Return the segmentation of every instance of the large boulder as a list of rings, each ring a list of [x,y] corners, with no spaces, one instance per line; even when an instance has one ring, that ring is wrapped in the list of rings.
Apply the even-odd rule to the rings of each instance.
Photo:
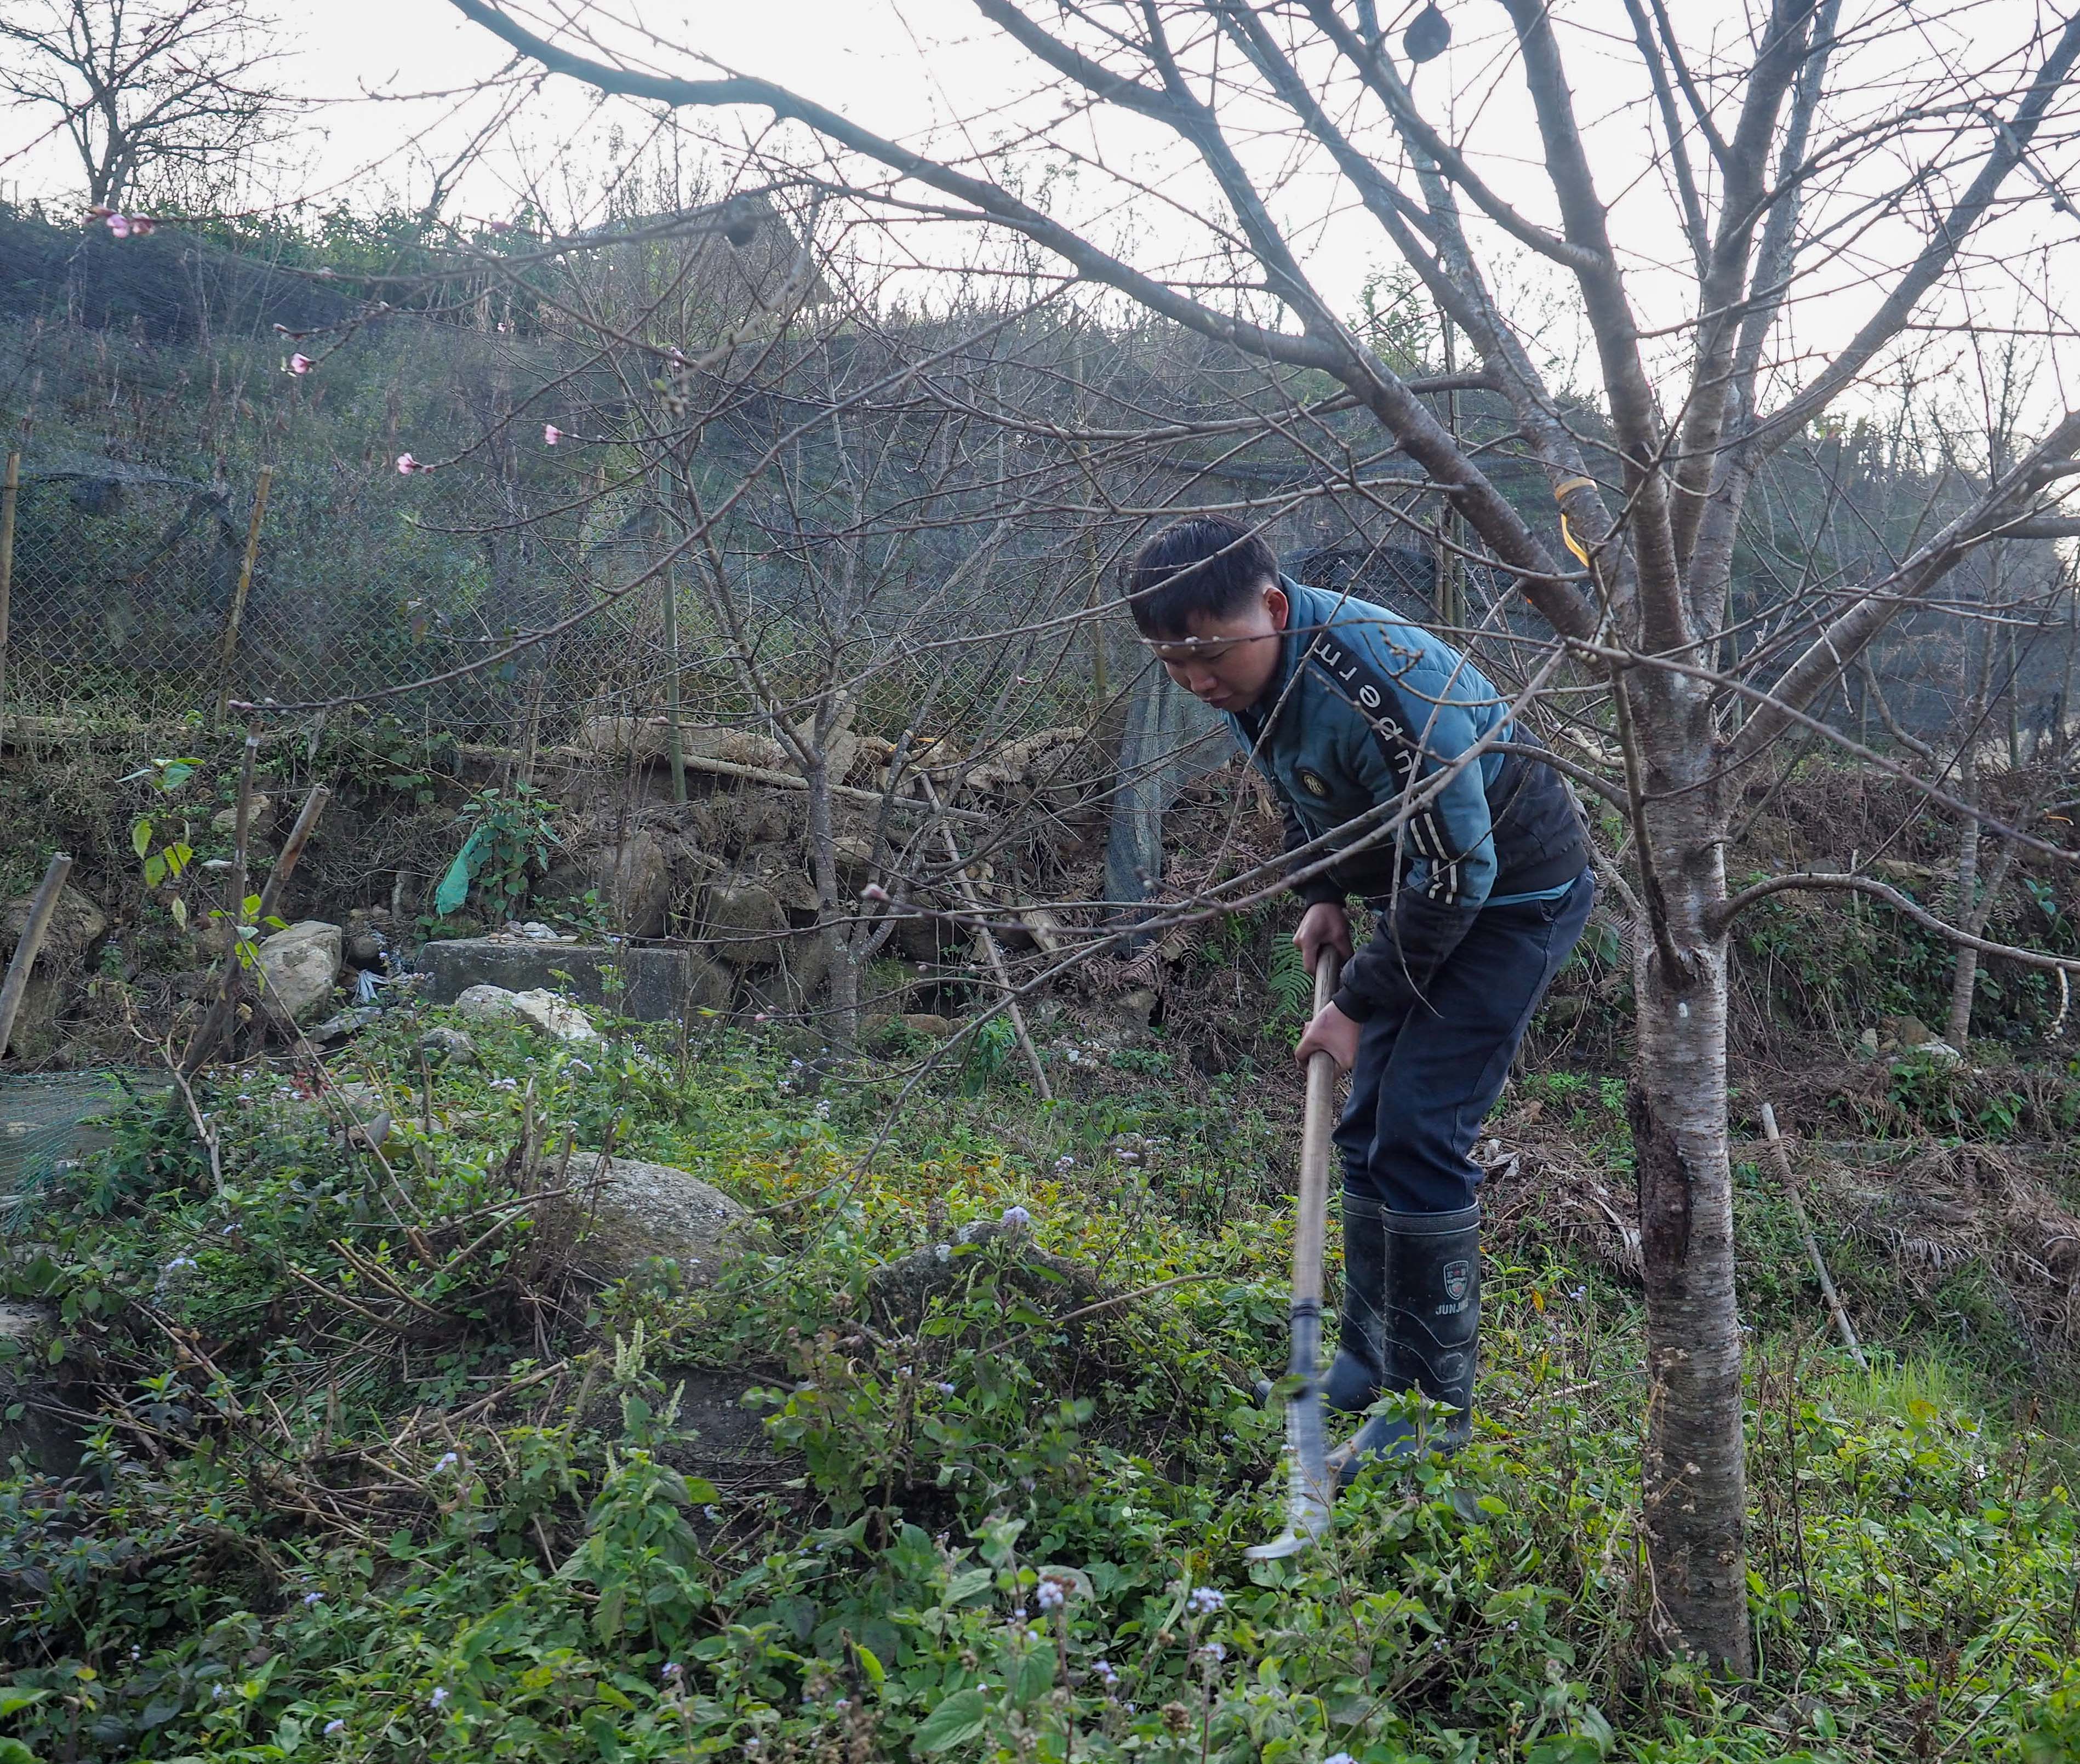
[[[312,1021],[327,1008],[343,962],[343,932],[338,924],[313,920],[298,922],[268,936],[258,945],[257,960],[266,1010],[279,1024]]]
[[[749,1215],[744,1206],[703,1180],[675,1167],[632,1159],[579,1155],[572,1161],[568,1183],[576,1191],[563,1203],[580,1235],[572,1257],[579,1269],[598,1280],[622,1279],[653,1257],[669,1258],[677,1263],[686,1282],[700,1285],[713,1281],[727,1257],[741,1247]]]
[[[714,941],[716,953],[727,963],[740,968],[764,966],[780,960],[782,936],[790,928],[786,910],[774,890],[740,874],[714,885],[708,890],[705,914],[707,934]]]
[[[695,949],[543,943],[515,938],[485,937],[445,940],[426,944],[417,956],[417,967],[429,977],[425,994],[434,1004],[455,1004],[472,987],[486,985],[515,993],[555,987],[584,1005],[601,1007],[641,1020],[674,1021],[690,1010],[727,1010],[731,999],[732,978],[726,970]]]
[[[673,891],[671,864],[664,842],[649,829],[638,827],[618,842],[602,846],[584,856],[585,878],[607,903],[623,929],[632,937],[656,937],[666,934]]]
[[[41,1060],[57,1052],[64,1039],[63,1022],[68,1001],[68,983],[57,978],[36,972],[27,982],[6,1048],[0,1048],[0,1054],[10,1052],[23,1060]]]
[[[108,926],[105,913],[87,895],[69,885],[61,891],[47,931],[39,962],[48,962],[52,957],[77,958],[106,933]],[[10,955],[26,928],[34,898],[32,894],[18,897],[0,909],[0,951]]]
[[[68,1360],[52,1370],[48,1352],[51,1344],[65,1334],[57,1307],[43,1303],[0,1302],[0,1464],[19,1456],[31,1468],[48,1476],[65,1477],[78,1472],[84,1442],[82,1427],[73,1417],[82,1406],[82,1394],[68,1388],[74,1369]]]

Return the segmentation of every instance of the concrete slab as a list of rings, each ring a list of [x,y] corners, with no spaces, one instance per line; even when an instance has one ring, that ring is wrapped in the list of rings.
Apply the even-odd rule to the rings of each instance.
[[[542,988],[567,995],[580,1003],[643,1020],[677,1020],[688,1008],[728,1009],[732,985],[727,971],[695,949],[644,946],[631,947],[469,938],[430,941],[420,950],[415,965],[430,978],[425,995],[435,1004],[452,1004],[468,987],[481,983],[521,992]],[[613,970],[617,988],[610,995],[606,983],[607,970]]]

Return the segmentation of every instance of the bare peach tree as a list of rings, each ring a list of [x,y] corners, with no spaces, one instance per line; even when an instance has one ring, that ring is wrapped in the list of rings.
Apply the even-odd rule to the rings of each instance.
[[[2054,245],[2080,16],[1845,6],[1843,0],[1774,0],[1746,11],[1625,0],[1625,29],[1549,0],[1467,1],[1445,15],[1465,40],[1446,49],[1433,8],[1403,41],[1382,33],[1371,0],[975,0],[1010,60],[1032,69],[1030,155],[1078,169],[1090,221],[1063,217],[958,131],[916,142],[881,136],[811,95],[760,78],[656,70],[704,46],[573,19],[566,7],[453,2],[537,67],[679,113],[746,108],[812,137],[816,176],[891,221],[1009,230],[1049,259],[1061,284],[1094,287],[1281,370],[1314,373],[1366,413],[1431,483],[1476,562],[1507,574],[1583,679],[1606,681],[1612,766],[1569,765],[1625,816],[1638,1036],[1631,1102],[1646,1255],[1651,1400],[1642,1476],[1653,1610],[1669,1645],[1737,1674],[1748,1671],[1740,1331],[1736,1311],[1726,1065],[1729,928],[1742,906],[1785,887],[1893,892],[1851,870],[1782,876],[1730,892],[1722,857],[1733,805],[1790,738],[1824,731],[1823,700],[1889,624],[1934,596],[1964,558],[2005,533],[2065,531],[2052,498],[2080,447],[2080,412],[2041,410],[2035,442],[1981,475],[1969,503],[1878,575],[1819,596],[1744,645],[1758,591],[1739,567],[1764,487],[1788,449],[1939,336],[1954,357],[1975,347],[1966,309]],[[1346,319],[1305,249],[1332,214],[1370,225],[1466,341],[1476,380],[1508,407],[1512,434],[1478,449]],[[1591,420],[1554,368],[1554,316],[1582,325]],[[1104,219],[1097,186],[1140,223],[1131,242]],[[1498,467],[1512,461],[1542,490],[1506,489]]]
[[[25,0],[0,19],[0,98],[65,135],[77,157],[88,203],[115,210],[135,199],[206,207],[244,156],[277,134],[291,107],[275,78],[278,55],[265,40],[270,21],[246,0]]]

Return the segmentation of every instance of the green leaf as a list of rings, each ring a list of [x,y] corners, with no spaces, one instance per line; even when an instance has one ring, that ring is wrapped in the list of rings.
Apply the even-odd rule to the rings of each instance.
[[[167,847],[164,854],[166,860],[170,874],[177,878],[191,860],[194,855],[192,847],[184,843],[176,843]]]
[[[994,1582],[994,1572],[988,1568],[978,1567],[967,1569],[953,1577],[949,1584],[944,1601],[948,1606],[956,1604],[988,1590]]]
[[[10,1738],[0,1738],[0,1764],[40,1764],[36,1756],[23,1742]]]
[[[169,902],[169,910],[178,927],[185,930],[187,925],[188,917],[187,905],[183,899],[175,897]]]
[[[876,1688],[882,1686],[885,1681],[885,1670],[882,1663],[872,1651],[862,1645],[853,1643],[853,1651],[861,1670]]]
[[[0,1718],[10,1716],[45,1699],[50,1693],[46,1689],[10,1686],[0,1687]]]
[[[987,1722],[987,1705],[982,1691],[970,1688],[945,1698],[919,1727],[912,1738],[916,1750],[926,1753],[942,1750],[973,1739],[983,1732]]]
[[[140,818],[133,824],[131,838],[132,848],[139,859],[143,860],[149,852],[153,831],[153,823],[149,818]]]
[[[167,869],[166,858],[163,853],[155,853],[145,857],[143,867],[144,878],[148,887],[157,887],[165,878]]]

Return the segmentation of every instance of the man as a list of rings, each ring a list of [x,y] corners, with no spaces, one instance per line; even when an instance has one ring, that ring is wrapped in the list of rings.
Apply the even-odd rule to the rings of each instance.
[[[1331,1408],[1359,1416],[1383,1395],[1417,1389],[1452,1412],[1441,1438],[1427,1440],[1399,1414],[1373,1415],[1338,1456],[1343,1481],[1368,1460],[1405,1461],[1432,1443],[1452,1450],[1469,1438],[1479,1309],[1479,1172],[1469,1155],[1533,1012],[1584,928],[1595,895],[1587,841],[1571,796],[1553,768],[1491,744],[1534,745],[1495,687],[1456,650],[1380,606],[1285,579],[1263,540],[1231,521],[1204,517],[1176,522],[1145,544],[1133,567],[1130,601],[1139,628],[1172,679],[1219,712],[1282,802],[1294,870],[1318,869],[1294,886],[1306,907],[1294,940],[1310,973],[1324,947],[1345,960],[1339,991],[1306,1028],[1296,1058],[1326,1050],[1352,1078],[1350,1098],[1335,1136],[1344,1167],[1344,1294],[1338,1352],[1324,1391]],[[1345,900],[1356,894],[1373,909],[1375,934],[1354,957]]]

